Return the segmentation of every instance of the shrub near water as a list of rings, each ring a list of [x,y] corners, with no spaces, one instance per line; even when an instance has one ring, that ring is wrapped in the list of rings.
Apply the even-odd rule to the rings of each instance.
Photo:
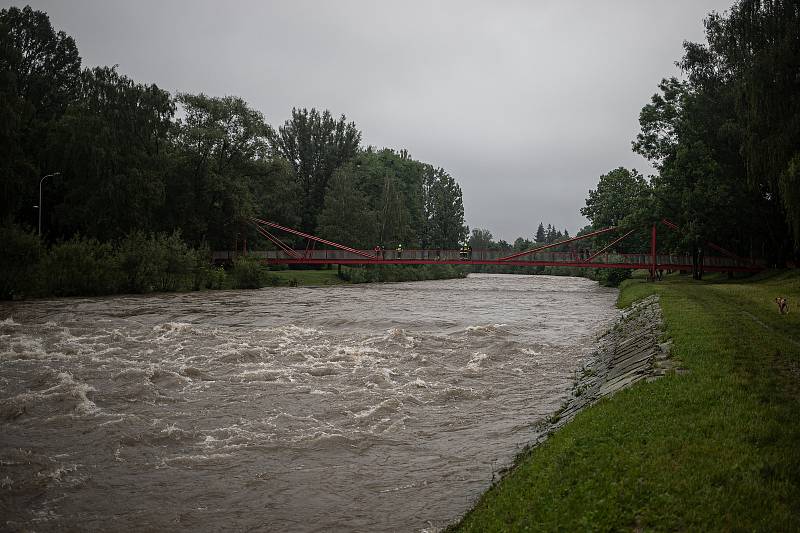
[[[119,267],[123,276],[123,290],[127,292],[144,293],[155,291],[169,291],[184,290],[199,285],[196,281],[198,262],[197,252],[189,248],[182,240],[179,233],[147,235],[142,232],[137,231],[130,234],[120,243],[118,253]]]
[[[255,258],[245,257],[240,257],[235,260],[233,267],[230,272],[230,277],[234,288],[243,289],[254,289],[263,287],[269,285],[277,285],[281,282],[276,276],[270,275],[265,265],[259,260]]]
[[[27,232],[16,226],[10,225],[0,226],[0,243],[2,243],[2,252],[0,256],[0,299],[11,299],[29,296],[37,294],[39,290],[37,273],[38,265],[45,251],[38,236],[31,232]]]
[[[628,269],[597,269],[594,279],[595,279],[602,285],[609,287],[618,287],[625,279],[629,279],[632,274],[632,270]]]
[[[202,272],[201,279],[205,288],[215,290],[223,289],[227,287],[227,274],[225,270],[222,266],[210,267],[203,265],[201,272]]]
[[[107,243],[100,243],[95,239],[88,239],[77,235],[68,241],[53,246],[42,262],[41,271],[44,294],[59,296],[93,295],[114,293],[119,289],[122,279],[113,247]]]

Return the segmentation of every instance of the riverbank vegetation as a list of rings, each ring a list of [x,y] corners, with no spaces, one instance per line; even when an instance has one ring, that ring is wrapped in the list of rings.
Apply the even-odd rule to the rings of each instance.
[[[466,277],[465,269],[446,265],[344,267],[340,269],[310,270],[272,269],[254,257],[239,256],[227,267],[210,265],[207,250],[189,248],[177,231],[171,234],[134,232],[119,241],[105,242],[79,235],[48,247],[34,234],[12,227],[0,227],[0,241],[5,245],[0,259],[0,299],[19,299],[35,297],[69,296],[233,289],[254,289],[270,286],[293,286],[380,282],[409,281]]]
[[[508,475],[485,494],[454,531],[576,530],[791,531],[800,529],[800,439],[798,371],[800,364],[800,276],[796,271],[765,274],[750,280],[693,281],[687,276],[670,276],[660,284],[634,278],[623,283],[618,304],[623,307],[649,294],[659,293],[668,337],[673,341],[672,352],[686,372],[672,373],[656,382],[639,384],[587,409],[537,448],[524,453]],[[792,313],[780,315],[774,302],[777,295],[789,298]]]
[[[178,234],[133,232],[119,241],[105,242],[79,235],[47,248],[36,235],[11,227],[0,227],[0,240],[4,245],[3,253],[0,257],[0,299],[17,299],[34,297],[96,295],[183,291],[211,289],[253,288],[280,284],[281,280],[259,262],[245,257],[238,258],[229,268],[215,267],[208,262],[208,250],[189,248]]]
[[[204,273],[210,269],[210,250],[237,250],[246,242],[262,249],[272,248],[247,221],[253,215],[360,248],[428,247],[457,248],[467,235],[461,189],[454,177],[442,168],[413,159],[407,151],[361,145],[361,131],[343,115],[337,117],[326,110],[296,108],[282,125],[275,127],[240,97],[182,93],[173,95],[153,84],[136,82],[113,67],[83,67],[74,38],[54,29],[46,13],[12,7],[0,10],[0,223],[8,234],[41,230],[41,243],[25,238],[32,248],[17,257],[21,261],[67,254],[70,262],[75,253],[96,253],[80,259],[88,270],[68,281],[27,280],[28,287],[14,287],[13,294],[107,293],[125,285],[139,291],[180,290],[205,284]],[[168,266],[182,273],[151,280],[119,282],[115,265],[121,250],[144,235],[153,242],[165,234],[193,266]],[[288,245],[304,248],[306,243],[289,236],[284,239]],[[14,266],[21,272],[33,270],[32,262]],[[246,282],[233,264],[232,278]],[[43,277],[55,273],[41,268]]]

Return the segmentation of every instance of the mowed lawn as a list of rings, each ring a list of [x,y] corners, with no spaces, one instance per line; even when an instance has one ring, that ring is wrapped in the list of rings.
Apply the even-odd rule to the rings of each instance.
[[[618,301],[621,307],[654,292],[659,292],[668,334],[674,341],[673,352],[687,372],[675,373],[653,383],[641,383],[589,408],[536,449],[523,455],[517,467],[482,497],[454,531],[651,531],[800,531],[800,305],[800,276],[796,271],[765,275],[747,280],[694,281],[674,275],[657,284],[638,279],[625,281]],[[778,295],[789,298],[791,314],[779,316],[774,299]]]

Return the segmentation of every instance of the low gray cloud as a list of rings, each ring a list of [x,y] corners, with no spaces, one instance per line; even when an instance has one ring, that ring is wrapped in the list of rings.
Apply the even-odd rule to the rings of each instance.
[[[446,168],[462,184],[467,222],[507,240],[533,233],[540,220],[574,231],[586,223],[578,211],[600,174],[621,165],[651,171],[646,161],[630,152],[630,142],[638,130],[638,114],[662,77],[677,74],[674,62],[681,57],[683,40],[703,40],[703,19],[710,10],[725,11],[731,1],[621,1],[441,2],[307,1],[281,2],[137,1],[31,1],[32,7],[49,12],[53,25],[76,38],[85,65],[119,65],[120,71],[141,82],[151,82],[172,91],[242,95],[275,126],[287,119],[293,106],[325,108],[354,120],[362,131],[365,144],[409,149],[413,157]]]

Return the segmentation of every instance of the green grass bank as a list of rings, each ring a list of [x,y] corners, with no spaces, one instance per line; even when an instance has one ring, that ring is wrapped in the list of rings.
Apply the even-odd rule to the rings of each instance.
[[[700,282],[674,275],[657,284],[634,278],[623,283],[617,304],[622,307],[655,292],[659,294],[668,337],[673,338],[673,355],[688,372],[674,373],[652,383],[640,383],[588,408],[541,445],[522,454],[512,471],[482,496],[473,509],[451,531],[710,531],[800,531],[800,292],[800,276],[796,271],[766,274],[745,280],[712,279]],[[774,299],[778,295],[789,298],[791,313],[779,316]]]

